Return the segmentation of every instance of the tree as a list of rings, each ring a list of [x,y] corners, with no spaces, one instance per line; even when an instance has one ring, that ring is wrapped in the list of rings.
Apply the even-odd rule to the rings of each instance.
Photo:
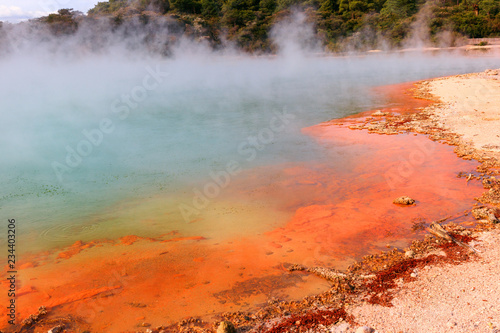
[[[497,16],[500,12],[500,1],[496,0],[483,0],[479,2],[479,5],[481,9],[481,11],[485,13],[489,18],[493,18]]]
[[[128,6],[128,1],[126,0],[110,0],[107,2],[98,2],[96,6],[88,11],[89,16],[90,15],[105,14],[111,14],[122,8],[124,8]]]
[[[220,13],[222,8],[222,4],[220,1],[216,0],[202,0],[201,2],[202,12],[201,12],[203,16],[208,17],[215,17],[219,16]]]
[[[384,5],[381,11],[381,14],[386,15],[393,14],[400,18],[408,17],[416,12],[417,10],[416,0],[387,0]]]
[[[259,3],[259,9],[264,12],[270,14],[274,12],[277,7],[277,4],[275,0],[261,0]]]
[[[77,18],[83,15],[80,11],[75,11],[72,9],[60,9],[57,14],[50,14],[47,16],[39,19],[42,23],[48,24],[53,34],[58,35],[67,34],[71,34],[76,32],[78,28]]]
[[[152,10],[160,12],[162,14],[164,14],[168,12],[170,8],[170,1],[168,0],[139,0],[139,7],[141,11],[146,10]]]
[[[322,0],[324,1],[320,2],[320,6],[319,11],[323,13],[333,13],[337,11],[339,6],[336,0]]]
[[[255,14],[253,8],[253,2],[250,0],[228,0],[222,7],[223,18],[223,22],[229,26],[237,26],[241,27],[245,25],[249,22],[255,19]]]
[[[349,4],[349,10],[352,11],[366,12],[367,8],[367,6],[366,2],[358,0],[351,0]]]
[[[201,12],[202,5],[201,4],[198,0],[171,0],[171,4],[172,8],[181,13],[196,14],[200,14]]]
[[[339,13],[342,14],[349,11],[349,0],[340,0],[339,7]]]
[[[280,11],[289,8],[293,6],[299,5],[301,2],[301,0],[277,0],[277,10]]]
[[[465,12],[459,12],[454,15],[452,19],[455,24],[455,29],[461,33],[466,35],[470,38],[480,38],[487,37],[490,32],[487,20],[483,15],[477,15],[469,10]]]

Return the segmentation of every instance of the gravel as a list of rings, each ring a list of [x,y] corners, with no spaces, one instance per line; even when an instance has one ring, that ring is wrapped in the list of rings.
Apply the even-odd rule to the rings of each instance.
[[[460,332],[491,333],[500,330],[500,230],[496,229],[491,231],[480,234],[477,242],[474,246],[480,251],[477,259],[458,265],[447,265],[426,267],[418,272],[417,280],[399,286],[393,301],[393,308],[367,304],[348,309],[347,312],[353,315],[358,324],[374,328],[378,333],[387,332]],[[354,327],[351,332],[358,332]]]

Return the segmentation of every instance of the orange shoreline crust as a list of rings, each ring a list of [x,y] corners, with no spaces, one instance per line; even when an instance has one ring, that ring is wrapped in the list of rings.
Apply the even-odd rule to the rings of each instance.
[[[147,282],[135,279],[135,275],[148,270],[148,264],[157,272],[167,262],[151,257],[160,258],[166,254],[177,256],[173,264],[169,262],[169,269],[175,283],[169,287],[177,286],[181,289],[190,289],[189,283],[204,283],[208,285],[222,282],[208,281],[194,282],[196,278],[186,276],[181,269],[186,265],[218,274],[210,265],[227,251],[231,251],[231,247],[222,245],[213,253],[199,249],[190,254],[191,262],[185,263],[179,253],[193,251],[187,244],[198,241],[202,245],[207,239],[201,236],[184,236],[171,233],[172,238],[144,238],[133,235],[122,237],[117,242],[107,241],[78,242],[56,254],[46,253],[23,264],[19,267],[28,270],[43,265],[44,258],[55,256],[61,266],[70,258],[80,260],[85,274],[79,274],[71,266],[67,266],[73,276],[65,281],[76,284],[71,288],[76,292],[70,295],[59,294],[53,289],[53,294],[38,295],[37,300],[24,314],[25,318],[30,314],[36,314],[39,306],[45,305],[47,313],[16,327],[15,332],[31,332],[50,329],[57,325],[61,325],[70,332],[92,331],[90,326],[78,317],[98,316],[101,309],[109,305],[108,299],[126,291],[121,288],[129,283],[152,296],[147,301],[155,299],[155,288],[162,285],[163,276],[158,276]],[[152,328],[147,322],[141,322],[152,309],[143,306],[146,302],[139,301],[126,305],[138,314],[132,319],[139,324],[122,332],[134,332],[149,329],[153,332],[214,332],[220,321],[229,320],[243,332],[290,332],[301,327],[315,327],[323,322],[321,311],[342,314],[330,320],[329,324],[345,321],[355,322],[355,318],[350,318],[344,314],[343,309],[366,300],[369,295],[374,303],[389,305],[391,297],[386,293],[391,287],[390,280],[400,277],[411,281],[408,268],[423,262],[435,265],[451,262],[455,264],[474,259],[474,255],[464,252],[461,247],[427,236],[421,240],[416,240],[405,250],[395,249],[376,255],[368,255],[345,270],[348,277],[329,279],[330,288],[325,292],[296,301],[271,300],[257,311],[222,311],[209,322],[199,318],[192,318]],[[500,182],[494,177],[499,175],[500,164],[486,152],[475,150],[461,141],[459,137],[436,126],[427,111],[420,109],[429,106],[431,98],[423,83],[390,86],[389,93],[394,104],[390,108],[365,112],[359,115],[333,121],[305,129],[303,133],[312,134],[320,140],[328,140],[330,135],[328,131],[332,128],[356,129],[381,134],[416,133],[426,134],[430,139],[456,146],[455,151],[460,158],[479,160],[478,172],[467,178],[481,181],[486,189],[495,189],[479,196],[478,201],[486,205],[497,205],[499,198],[494,195],[500,188]],[[269,240],[267,247],[279,251],[300,246],[300,236],[283,230],[266,233]],[[256,249],[253,254],[239,253],[233,257],[233,263],[249,262],[241,271],[258,270],[272,262],[265,251]],[[111,248],[123,250],[121,257],[115,257],[110,261],[105,260],[98,266],[91,268],[85,266],[85,255],[91,253],[97,247],[108,252]],[[309,206],[299,209],[287,230],[295,230],[316,214],[329,215],[328,207]],[[467,229],[451,222],[446,229],[467,243],[475,234],[499,226],[490,224],[478,224],[472,229]],[[293,283],[294,279],[305,277],[307,273],[290,272],[289,281],[273,279],[270,273],[271,285]],[[381,283],[376,287],[359,278],[360,274],[375,274]],[[25,295],[44,294],[29,284],[25,284],[17,291]],[[92,281],[98,281],[104,273],[110,283],[104,287],[92,286]],[[131,249],[139,245],[146,255],[125,250],[122,245]],[[445,249],[446,256],[426,255],[439,249]],[[419,98],[414,99],[401,93],[409,89]],[[151,245],[158,241],[169,247],[158,249]],[[192,302],[198,301],[194,294],[187,292],[185,297],[192,297]],[[135,262],[126,269],[120,269],[125,262]],[[405,257],[406,251],[413,251],[415,258]],[[79,302],[83,300],[90,301],[83,308]],[[256,258],[263,259],[258,263],[252,263]],[[461,213],[466,217],[471,210]],[[407,267],[396,271],[395,267]],[[248,283],[244,288],[252,289]],[[106,332],[106,325],[100,328]],[[387,286],[381,281],[389,281]]]

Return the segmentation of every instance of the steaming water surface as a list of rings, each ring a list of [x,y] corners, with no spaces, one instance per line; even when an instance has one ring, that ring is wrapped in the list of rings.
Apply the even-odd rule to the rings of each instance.
[[[132,60],[119,57],[97,57],[68,61],[61,59],[43,60],[28,57],[2,60],[0,90],[1,183],[0,208],[4,216],[18,220],[20,251],[36,251],[69,245],[78,240],[113,239],[131,234],[154,237],[176,229],[183,235],[199,235],[213,238],[263,232],[284,223],[292,214],[271,199],[260,200],[247,192],[225,205],[226,195],[238,180],[238,175],[232,177],[203,209],[188,210],[183,216],[180,207],[192,207],[197,190],[203,191],[206,184],[213,182],[211,174],[220,174],[231,162],[247,176],[260,167],[325,160],[326,149],[301,132],[302,128],[324,121],[384,106],[386,102],[383,96],[374,95],[369,89],[376,86],[500,67],[498,58],[469,58],[449,53],[437,56],[416,55],[355,58],[263,58],[195,56],[164,60],[152,59]],[[209,224],[190,223],[218,207],[222,210]],[[350,167],[351,163],[338,154],[334,162],[339,169]],[[273,184],[272,173],[261,175],[257,182]],[[150,217],[157,218],[154,224],[137,223]],[[256,218],[264,212],[268,215],[266,219]]]

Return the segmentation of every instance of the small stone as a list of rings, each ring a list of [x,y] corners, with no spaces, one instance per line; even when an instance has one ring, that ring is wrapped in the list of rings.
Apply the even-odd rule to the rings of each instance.
[[[64,326],[60,325],[56,326],[49,330],[47,333],[59,333],[63,331]]]
[[[375,111],[373,114],[372,112],[372,116],[385,116],[388,114],[385,112],[380,111],[382,110],[379,110]]]
[[[219,324],[219,325],[216,332],[219,333],[236,333],[236,330],[234,326],[231,322],[227,321],[224,321]]]
[[[452,328],[456,326],[458,324],[455,322],[451,321],[447,323],[447,327],[450,328]]]
[[[344,323],[337,324],[334,328],[330,330],[333,333],[345,333],[349,332],[350,325],[348,323],[342,322]]]
[[[413,278],[416,278],[417,276],[417,274],[416,273],[412,273],[409,275]]]
[[[405,256],[408,258],[414,258],[415,254],[415,252],[411,250],[409,250],[405,252]]]
[[[370,333],[374,332],[374,329],[370,328],[372,327],[365,326],[361,326],[363,327],[359,327],[355,332],[356,333]]]
[[[409,197],[405,196],[401,196],[393,201],[394,204],[407,205],[411,205],[415,204],[415,200]]]
[[[483,207],[477,207],[472,210],[472,215],[478,220],[486,220],[492,223],[498,223],[500,222],[496,216],[496,212],[494,209],[490,209],[482,206]]]

